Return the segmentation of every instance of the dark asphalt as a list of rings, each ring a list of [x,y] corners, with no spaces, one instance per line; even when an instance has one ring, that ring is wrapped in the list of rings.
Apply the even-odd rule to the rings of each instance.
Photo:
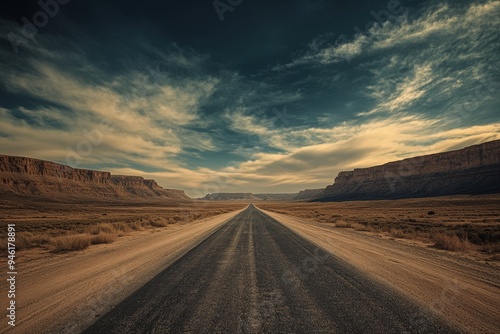
[[[327,253],[250,205],[251,206],[227,223],[196,247],[98,320],[84,333],[324,333],[452,333],[457,332],[428,312],[424,312],[410,301],[393,290],[376,282],[349,264]]]

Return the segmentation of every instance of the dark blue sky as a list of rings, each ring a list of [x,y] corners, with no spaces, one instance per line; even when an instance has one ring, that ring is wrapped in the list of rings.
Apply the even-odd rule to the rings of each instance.
[[[220,191],[287,192],[330,184],[340,170],[369,166],[410,156],[444,151],[499,138],[499,53],[500,1],[337,1],[315,0],[276,1],[83,1],[6,1],[2,4],[0,24],[1,83],[0,88],[0,153],[36,157],[84,168],[106,169],[116,173],[135,174],[157,179],[163,186],[186,189],[193,196]]]

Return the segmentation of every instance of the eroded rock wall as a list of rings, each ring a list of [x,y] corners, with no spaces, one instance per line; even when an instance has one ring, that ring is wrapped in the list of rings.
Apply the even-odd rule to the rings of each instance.
[[[382,165],[368,168],[356,169],[352,171],[340,172],[332,185],[328,186],[320,197],[321,200],[344,200],[383,199],[448,195],[459,194],[475,194],[500,192],[500,140],[469,147],[459,150],[411,158]]]

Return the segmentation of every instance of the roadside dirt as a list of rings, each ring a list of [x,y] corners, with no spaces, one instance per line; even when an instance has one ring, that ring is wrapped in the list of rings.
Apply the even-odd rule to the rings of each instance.
[[[375,279],[393,287],[421,305],[421,314],[414,314],[416,322],[428,310],[434,311],[470,333],[498,333],[500,326],[500,270],[496,267],[436,250],[396,242],[350,230],[335,228],[327,225],[268,211],[261,210],[301,236],[320,246],[334,255],[352,264]]]
[[[242,210],[232,212],[186,224],[170,226],[166,228],[146,231],[121,238],[112,244],[97,245],[84,251],[55,255],[48,252],[42,254],[28,251],[17,255],[25,258],[18,268],[16,303],[17,307],[16,328],[7,328],[7,321],[2,321],[0,329],[1,333],[77,333],[92,324],[96,317],[105,313],[203,240]],[[6,291],[6,280],[2,279],[0,291]],[[7,306],[4,300],[1,306],[5,310]]]

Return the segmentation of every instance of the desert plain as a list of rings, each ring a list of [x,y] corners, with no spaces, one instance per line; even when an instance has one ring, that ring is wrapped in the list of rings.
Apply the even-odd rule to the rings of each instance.
[[[19,277],[17,282],[18,322],[12,333],[71,333],[84,331],[105,315],[167,269],[193,252],[232,225],[241,226],[237,232],[226,232],[228,240],[220,243],[220,247],[237,247],[227,251],[229,264],[215,260],[209,264],[222,272],[201,284],[216,284],[223,279],[225,270],[237,265],[238,247],[248,247],[258,254],[260,246],[255,243],[271,233],[257,230],[262,218],[237,224],[237,217],[254,207],[282,228],[314,245],[316,251],[327,252],[337,261],[360,272],[380,288],[395,292],[399,298],[408,299],[415,308],[407,321],[421,328],[436,329],[426,324],[429,318],[436,317],[456,332],[494,333],[498,327],[500,294],[500,278],[498,240],[500,221],[499,195],[462,196],[375,201],[325,203],[281,201],[180,201],[167,204],[160,202],[96,202],[72,203],[3,199],[0,205],[4,213],[1,218],[2,225],[15,222],[19,249],[17,253]],[[258,302],[247,319],[232,327],[243,332],[258,332],[273,323],[280,323],[278,318],[269,319],[269,312],[282,312],[286,290],[286,285],[265,313]],[[321,275],[322,262],[309,264],[298,254],[297,263],[288,267],[298,269],[298,279],[309,284],[329,284]],[[256,261],[247,273],[227,274],[232,277],[253,275],[258,278],[260,262]],[[252,241],[246,246],[237,246],[248,237]],[[267,257],[280,256],[277,249]],[[230,288],[218,287],[217,294]],[[226,251],[220,250],[214,253],[222,256]],[[245,279],[237,285],[243,290]],[[306,293],[304,300],[314,298]],[[2,291],[8,287],[2,282]],[[208,252],[205,260],[211,260]]]

